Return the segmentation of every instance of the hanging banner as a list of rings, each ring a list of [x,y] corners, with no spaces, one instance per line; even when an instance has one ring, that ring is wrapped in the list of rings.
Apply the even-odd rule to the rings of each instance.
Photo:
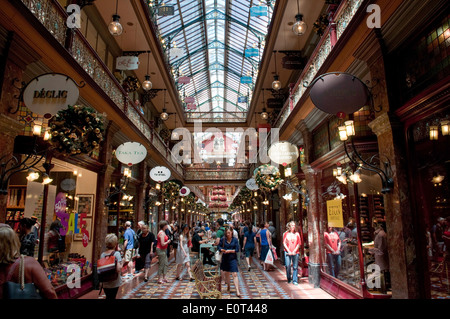
[[[173,59],[178,58],[184,55],[184,50],[180,48],[172,48],[171,50],[170,48],[169,54],[170,52],[170,57]]]
[[[158,15],[161,16],[165,16],[174,15],[174,6],[163,5],[158,8]]]
[[[74,105],[78,102],[79,92],[78,85],[67,75],[55,73],[50,73],[36,77],[27,84],[23,92],[23,102],[29,110],[37,114],[42,115],[46,118],[49,118],[54,115],[59,111],[65,109],[70,105]]]
[[[184,102],[187,103],[195,103],[195,98],[193,97],[185,97]]]
[[[137,142],[127,142],[122,144],[116,149],[115,154],[116,157],[120,162],[129,166],[140,163],[146,158],[147,154],[147,149],[141,144]]]
[[[328,200],[327,203],[327,207],[328,227],[344,228],[343,217],[342,200]]]
[[[253,17],[262,16],[266,16],[268,15],[268,11],[266,6],[255,6],[250,8],[250,16]]]
[[[243,84],[251,84],[252,82],[252,77],[250,76],[244,76],[240,78],[240,82]]]
[[[186,84],[190,83],[191,78],[186,76],[183,76],[178,78],[178,83],[182,84]]]
[[[259,50],[255,48],[248,48],[250,49],[245,49],[245,57],[251,57],[258,56],[259,54]]]
[[[238,98],[238,103],[247,103],[248,99],[248,97],[246,96],[241,96],[239,97]]]
[[[123,70],[134,70],[138,69],[139,63],[139,58],[136,56],[121,56],[116,58],[116,69]]]
[[[171,174],[171,172],[167,167],[161,166],[155,166],[150,172],[150,178],[154,181],[158,182],[159,183],[166,181],[170,178]]]

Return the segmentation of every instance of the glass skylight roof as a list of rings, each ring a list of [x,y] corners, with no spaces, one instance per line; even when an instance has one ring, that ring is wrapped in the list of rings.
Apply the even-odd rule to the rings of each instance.
[[[240,0],[174,0],[164,1],[149,0],[149,6],[152,10],[163,48],[168,57],[172,72],[183,102],[186,97],[194,97],[194,103],[184,103],[187,120],[201,119],[206,122],[245,122],[252,95],[252,90],[256,80],[258,67],[263,53],[265,38],[273,11],[275,0],[264,1]],[[172,6],[174,15],[158,15],[159,9]],[[252,16],[250,10],[263,11],[263,15]],[[189,83],[183,83],[186,77],[190,78]],[[246,49],[255,49],[252,55]],[[244,82],[242,77],[249,77]]]

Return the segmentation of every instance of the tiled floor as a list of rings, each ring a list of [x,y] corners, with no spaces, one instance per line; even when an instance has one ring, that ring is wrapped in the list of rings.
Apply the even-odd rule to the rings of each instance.
[[[277,260],[275,270],[267,272],[263,270],[257,259],[253,258],[253,263],[251,271],[247,270],[246,262],[242,261],[238,275],[241,294],[241,299],[335,299],[320,288],[315,288],[309,284],[306,277],[301,278],[298,285],[288,284],[286,280],[285,269]],[[117,299],[201,299],[195,288],[195,283],[187,280],[188,276],[185,269],[182,273],[186,279],[179,281],[175,280],[176,265],[173,256],[169,261],[168,283],[160,284],[157,283],[157,262],[153,263],[151,269],[148,282],[144,282],[144,276],[142,272],[131,279],[126,280],[119,290]],[[236,296],[236,292],[232,279],[231,281],[231,291],[228,293],[224,284],[222,288],[222,299],[240,299]],[[104,299],[104,294],[99,295],[99,290],[94,290],[79,299]]]

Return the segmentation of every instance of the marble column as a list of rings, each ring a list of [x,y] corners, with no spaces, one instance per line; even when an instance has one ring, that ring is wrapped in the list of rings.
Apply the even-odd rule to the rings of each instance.
[[[316,288],[320,286],[321,252],[321,243],[322,237],[320,231],[320,223],[321,201],[319,189],[320,189],[320,173],[313,169],[309,164],[302,165],[302,170],[305,175],[306,185],[310,200],[308,208],[308,214],[307,218],[308,222],[308,235],[309,257],[309,274],[308,278],[310,283],[314,285]]]
[[[365,62],[370,72],[372,80],[371,91],[373,99],[373,106],[376,118],[368,125],[377,136],[379,153],[382,160],[386,158],[390,161],[394,186],[392,191],[384,195],[389,255],[392,293],[392,298],[403,299],[418,298],[417,270],[415,262],[416,256],[412,215],[410,205],[407,175],[405,162],[406,158],[405,154],[403,126],[390,112],[387,72],[386,67],[386,52],[382,34],[379,29],[374,29],[354,53],[355,58]]]
[[[386,156],[391,162],[392,177],[394,181],[394,186],[392,191],[384,196],[388,242],[388,249],[389,255],[392,293],[392,297],[398,299],[410,299],[419,297],[416,263],[416,254],[414,234],[412,212],[410,207],[408,182],[405,162],[406,158],[403,146],[403,128],[401,123],[388,113],[384,112],[369,124],[373,132],[377,135],[378,141],[379,152],[382,157]]]

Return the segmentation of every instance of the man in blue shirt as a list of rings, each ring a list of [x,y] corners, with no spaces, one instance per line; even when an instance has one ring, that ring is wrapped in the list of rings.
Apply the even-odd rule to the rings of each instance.
[[[134,249],[134,236],[135,232],[134,231],[131,227],[131,222],[127,221],[125,224],[126,229],[124,235],[124,242],[123,249],[125,250],[124,257],[124,268],[126,265],[126,267],[128,274],[125,278],[133,278],[132,269],[131,270],[132,267],[130,263],[132,261]]]

